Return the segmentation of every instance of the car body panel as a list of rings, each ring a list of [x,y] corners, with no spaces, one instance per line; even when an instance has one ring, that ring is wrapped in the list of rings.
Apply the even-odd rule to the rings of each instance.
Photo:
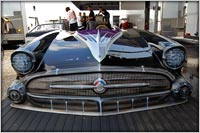
[[[84,43],[82,43],[75,38],[75,37],[71,35],[66,38],[62,39],[54,39],[44,55],[44,62],[47,70],[49,68],[54,69],[68,67],[77,67],[90,65],[94,65],[101,64],[96,60],[92,54],[92,50],[88,48],[88,46]],[[152,58],[152,51],[150,46],[146,42],[146,47],[140,47],[138,43],[136,41],[130,45],[129,43],[130,43],[128,39],[126,39],[122,38],[115,41],[110,47],[107,52],[107,56],[119,58],[129,59],[148,58]],[[127,42],[127,45],[123,46],[123,42]],[[56,35],[59,36],[59,35],[60,34]],[[105,59],[108,60],[110,59]]]

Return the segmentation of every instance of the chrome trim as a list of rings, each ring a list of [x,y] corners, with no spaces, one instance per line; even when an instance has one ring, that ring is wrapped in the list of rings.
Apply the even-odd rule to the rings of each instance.
[[[164,65],[162,60],[160,60],[160,59],[156,53],[154,52],[155,57],[156,57],[160,64],[163,68],[167,69],[168,68]]]
[[[97,33],[93,34],[88,31],[87,35],[76,31],[73,36],[81,43],[86,44],[87,46],[90,50],[94,58],[99,62],[100,62],[105,58],[107,54],[109,49],[115,40],[116,40],[123,35],[123,33],[120,29],[110,32],[112,31],[108,31],[102,36],[101,37],[100,31],[101,30],[97,29]],[[109,32],[113,34],[109,36],[106,35],[110,33]],[[113,33],[114,32],[116,33]]]
[[[149,103],[149,97],[146,97],[146,105],[148,109]]]
[[[7,95],[9,99],[10,97],[10,100],[12,100],[12,102],[16,103],[20,103],[25,100],[26,94],[25,86],[24,85],[21,81],[17,80],[15,80],[7,90]],[[13,101],[15,100],[11,99],[10,94],[12,91],[16,91],[20,94],[21,98],[20,99],[16,101],[17,100]]]
[[[117,111],[119,114],[119,101],[117,99]]]
[[[150,83],[129,83],[127,84],[113,84],[107,85],[107,84],[102,87],[107,88],[122,88],[129,87],[127,88],[134,87],[143,87],[150,86]],[[50,88],[55,88],[70,89],[91,89],[96,88],[99,86],[89,85],[50,85]]]
[[[145,72],[144,66],[142,65],[141,67],[143,72]]]
[[[151,42],[148,42],[149,46],[150,44],[151,46],[156,48],[160,50],[161,50],[165,49],[161,46]]]
[[[133,104],[134,106],[134,98],[132,98],[131,100],[132,106],[132,110],[134,108]]]
[[[102,110],[101,108],[99,113],[89,112],[72,111],[69,110],[65,111],[67,110],[62,110],[56,109],[52,110],[47,108],[44,108],[36,107],[30,104],[31,103],[17,104],[11,103],[11,105],[9,106],[16,108],[29,110],[34,111],[46,112],[51,113],[69,114],[76,115],[94,116],[107,116],[111,115],[122,114],[134,112],[143,111],[154,109],[162,108],[164,107],[168,107],[176,105],[182,104],[188,101],[189,100],[182,100],[184,101],[180,101],[171,103],[166,103],[158,105],[150,106],[147,108],[148,107],[133,108],[129,110],[118,112],[113,112],[105,113],[101,112]]]
[[[51,110],[53,110],[53,102],[54,101],[50,100]]]
[[[69,89],[92,89],[96,87],[97,86],[89,85],[51,85],[48,87],[52,88],[57,89],[55,88]]]
[[[65,101],[65,105],[66,109],[65,107],[66,113],[68,110],[68,105],[67,101]]]
[[[156,96],[161,95],[168,94],[172,91],[168,90],[166,91],[159,92],[149,93],[144,94],[132,95],[125,96],[111,97],[107,97],[103,98],[99,97],[90,97],[84,96],[86,97],[76,96],[65,96],[47,95],[49,96],[43,95],[36,95],[29,93],[27,93],[27,95],[35,98],[53,99],[56,100],[54,99],[60,100],[58,99],[77,100],[89,100],[99,102],[114,100],[121,99],[136,98],[141,97],[145,97]]]
[[[173,95],[175,98],[179,98],[180,100],[181,97],[179,93],[180,93],[180,89],[184,86],[188,87],[190,93],[189,96],[192,92],[192,88],[193,89],[192,85],[183,77],[178,77],[174,83],[172,84],[172,88],[171,89],[173,93]],[[187,98],[186,96],[185,98]]]
[[[82,111],[84,112],[85,111],[84,109],[85,105],[84,107],[84,101],[82,101]]]
[[[150,86],[150,83],[130,83],[128,84],[116,84],[104,85],[105,88],[123,88],[128,87],[126,88],[135,87],[143,87]]]

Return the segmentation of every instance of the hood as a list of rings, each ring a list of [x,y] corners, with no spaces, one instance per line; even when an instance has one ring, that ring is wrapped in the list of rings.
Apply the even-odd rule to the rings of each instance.
[[[136,31],[132,30],[122,31],[118,29],[114,30],[102,29],[96,30],[88,30],[77,32],[73,34],[65,31],[60,32],[57,36],[52,42],[44,56],[44,62],[46,70],[53,69],[57,69],[57,68],[61,69],[78,67],[91,66],[95,66],[102,63],[105,60],[109,60],[105,57],[113,57],[121,59],[133,59],[144,58],[148,58],[152,57],[152,51],[150,46]]]

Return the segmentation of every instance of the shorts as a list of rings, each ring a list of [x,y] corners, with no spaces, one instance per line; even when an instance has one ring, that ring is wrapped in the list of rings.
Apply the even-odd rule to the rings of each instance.
[[[74,31],[78,30],[78,27],[77,22],[75,23],[70,24],[70,31]]]

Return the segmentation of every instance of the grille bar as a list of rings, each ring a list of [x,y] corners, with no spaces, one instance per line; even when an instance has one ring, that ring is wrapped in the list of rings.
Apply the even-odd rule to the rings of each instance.
[[[127,84],[116,84],[106,85],[103,87],[108,88],[128,88],[131,87],[129,88],[134,87],[143,87],[150,86],[150,83],[131,83]]]
[[[99,97],[87,97],[71,96],[64,96],[48,95],[36,95],[29,93],[27,93],[28,96],[36,98],[52,99],[61,99],[76,100],[89,100],[98,102],[103,101],[101,102],[106,101],[107,101],[119,99],[125,99],[132,98],[145,97],[149,96],[162,95],[169,94],[171,91],[168,90],[166,91],[159,92],[149,93],[134,95],[119,96],[115,97],[107,97],[103,98]]]
[[[121,88],[136,87],[143,87],[150,86],[150,83],[130,83],[128,84],[118,84],[104,85],[104,88]],[[54,89],[58,88],[59,90],[59,88],[64,89],[93,89],[97,86],[91,85],[50,85],[50,88],[54,88]]]
[[[57,89],[55,88],[60,89],[58,88],[65,89],[92,89],[96,86],[90,85],[51,85],[48,87],[52,88]]]

